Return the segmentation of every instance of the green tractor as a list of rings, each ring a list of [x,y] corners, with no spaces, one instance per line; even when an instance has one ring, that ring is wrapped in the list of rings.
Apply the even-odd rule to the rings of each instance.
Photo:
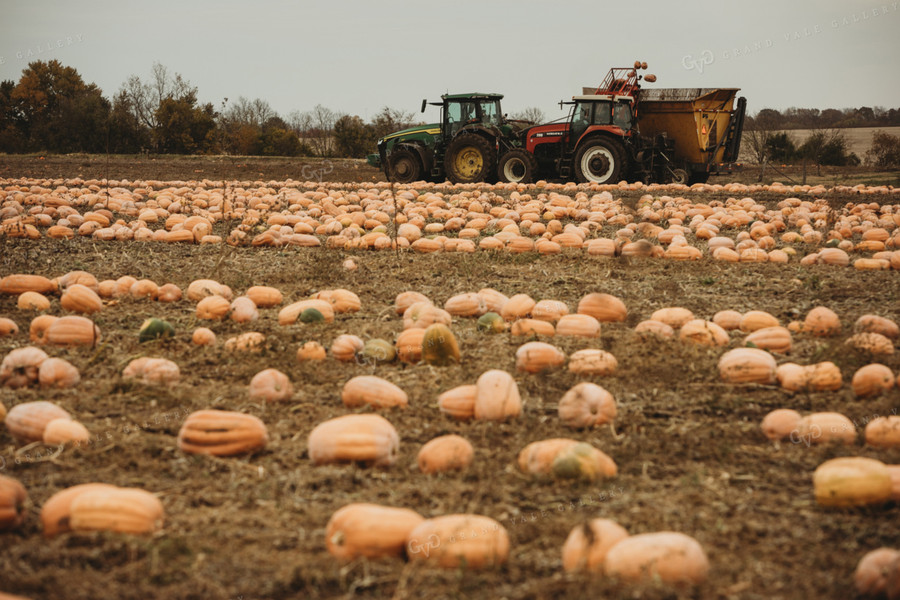
[[[441,122],[414,127],[396,132],[379,139],[377,143],[378,152],[367,157],[369,164],[384,170],[386,176],[391,182],[406,183],[426,179],[437,181],[448,179],[454,183],[469,183],[496,180],[497,156],[520,144],[519,130],[531,123],[525,121],[507,120],[502,113],[500,103],[503,95],[488,93],[442,95],[442,103],[422,101],[421,112],[425,111],[427,105],[441,106]]]

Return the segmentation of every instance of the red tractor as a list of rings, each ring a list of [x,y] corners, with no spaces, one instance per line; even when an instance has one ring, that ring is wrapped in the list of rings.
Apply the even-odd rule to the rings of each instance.
[[[721,164],[737,160],[746,100],[739,99],[737,110],[732,107],[737,89],[677,89],[641,91],[640,81],[655,82],[655,75],[639,75],[646,63],[636,62],[633,68],[612,68],[598,88],[584,89],[584,94],[559,104],[572,106],[565,120],[527,128],[521,134],[521,145],[508,150],[499,157],[498,176],[503,181],[530,182],[540,177],[555,179],[574,179],[579,182],[614,183],[624,179],[646,181],[689,183],[704,180]]]

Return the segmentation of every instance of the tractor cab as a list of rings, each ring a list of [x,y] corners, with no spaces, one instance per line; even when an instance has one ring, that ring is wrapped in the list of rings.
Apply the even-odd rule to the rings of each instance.
[[[442,128],[445,141],[448,141],[454,137],[463,129],[469,127],[491,129],[499,129],[503,123],[500,101],[503,96],[499,94],[473,94],[442,95]]]
[[[567,140],[568,146],[572,148],[577,145],[585,133],[603,130],[611,132],[615,135],[624,136],[634,128],[634,113],[633,109],[634,99],[629,96],[595,95],[575,96],[570,104],[571,108],[568,121],[569,125]]]

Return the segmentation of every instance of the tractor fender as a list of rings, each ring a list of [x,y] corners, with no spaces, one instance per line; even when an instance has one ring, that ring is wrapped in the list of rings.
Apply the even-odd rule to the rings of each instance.
[[[393,150],[405,149],[415,153],[419,156],[425,174],[430,173],[433,165],[434,152],[432,148],[428,148],[424,144],[410,143],[402,143],[395,146]]]

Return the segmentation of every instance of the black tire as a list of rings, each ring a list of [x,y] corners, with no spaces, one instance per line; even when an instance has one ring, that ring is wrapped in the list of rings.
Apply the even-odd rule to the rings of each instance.
[[[617,183],[623,171],[625,152],[624,147],[618,142],[612,139],[603,137],[595,137],[584,141],[575,156],[574,171],[576,180],[580,183],[596,183],[600,184]]]
[[[688,186],[696,183],[706,183],[711,175],[707,172],[692,172],[688,180]]]
[[[685,169],[677,168],[672,170],[671,174],[671,178],[670,182],[677,184],[688,184],[689,180],[689,174]]]
[[[394,182],[399,183],[408,183],[422,179],[422,167],[419,158],[413,151],[403,148],[393,151],[388,159],[388,170],[390,174],[389,179]]]
[[[532,183],[537,171],[538,165],[534,155],[521,148],[515,148],[506,152],[500,159],[497,170],[498,180],[502,182],[525,183]]]
[[[471,183],[482,182],[490,178],[495,170],[496,160],[496,152],[494,146],[486,139],[479,135],[471,133],[463,133],[454,138],[448,145],[444,160],[444,166],[447,177],[452,183]]]

